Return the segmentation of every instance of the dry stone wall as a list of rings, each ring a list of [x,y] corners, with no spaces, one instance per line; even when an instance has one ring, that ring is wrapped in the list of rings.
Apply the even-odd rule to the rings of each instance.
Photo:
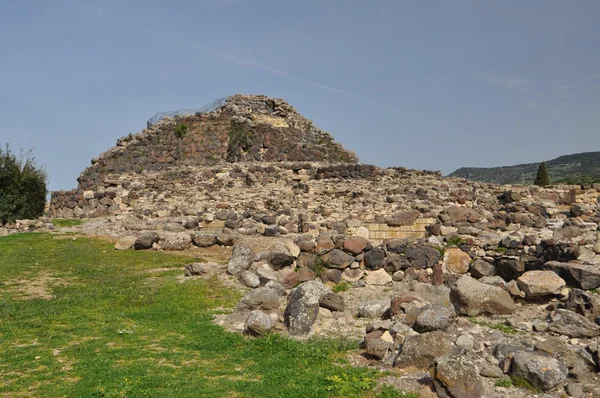
[[[80,189],[87,189],[103,183],[107,173],[137,173],[160,170],[170,166],[212,166],[229,162],[263,162],[298,161],[356,163],[358,159],[334,140],[332,136],[316,128],[284,101],[261,96],[245,96],[238,95],[228,98],[224,106],[211,112],[165,119],[139,133],[118,139],[116,146],[92,160],[92,165],[81,174],[78,180]]]

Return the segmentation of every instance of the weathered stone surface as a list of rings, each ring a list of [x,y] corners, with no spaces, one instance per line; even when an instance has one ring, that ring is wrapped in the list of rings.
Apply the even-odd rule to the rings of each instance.
[[[558,309],[550,314],[549,321],[548,331],[575,338],[590,338],[600,336],[600,326],[597,325],[591,322],[583,316],[571,311],[564,309]]]
[[[282,297],[285,293],[285,289],[278,283],[271,281],[267,285],[251,291],[244,296],[236,306],[236,310],[252,310],[256,309],[269,310],[274,310],[278,308]]]
[[[600,267],[574,263],[565,263],[554,261],[550,261],[543,264],[542,268],[545,270],[549,270],[554,272],[560,276],[566,282],[567,286],[588,290],[594,289],[600,287]]]
[[[299,281],[299,278],[297,273],[288,268],[284,268],[278,272],[278,279],[283,286],[287,289],[291,289],[297,285]]]
[[[439,330],[446,330],[451,324],[454,316],[454,312],[445,307],[434,306],[434,307],[426,309],[418,315],[412,329],[420,333],[429,332]]]
[[[245,330],[249,333],[255,335],[264,335],[270,332],[274,327],[272,319],[266,314],[262,311],[258,310],[254,310],[249,314],[245,324]]]
[[[353,283],[359,281],[364,275],[364,271],[358,268],[354,268],[356,269],[345,269],[342,274],[342,279],[345,281]]]
[[[305,335],[309,333],[315,321],[319,311],[319,302],[322,296],[328,293],[328,289],[319,281],[310,281],[302,284],[292,293],[284,314],[284,321],[289,333],[294,336]]]
[[[426,246],[410,246],[406,251],[406,257],[407,259],[413,267],[422,269],[427,268],[431,268],[440,261],[441,255],[439,251],[434,248]]]
[[[365,283],[369,285],[380,286],[384,286],[392,282],[392,278],[383,268],[373,271],[368,271],[364,279]]]
[[[600,295],[592,293],[579,289],[573,289],[569,294],[568,298],[565,304],[565,309],[572,311],[587,318],[587,319],[600,325]]]
[[[492,315],[512,313],[515,307],[513,300],[507,292],[501,288],[485,284],[467,276],[463,276],[457,281],[450,294],[451,300],[458,313],[473,316],[481,314],[488,314]]]
[[[447,392],[452,398],[478,398],[484,396],[485,390],[483,382],[479,375],[478,369],[474,363],[467,361],[463,356],[454,356],[452,357],[446,357],[438,359],[435,372],[436,384],[436,390],[440,396]]]
[[[471,258],[468,253],[466,253],[460,249],[456,248],[450,248],[445,251],[444,260],[443,264],[446,270],[453,273],[460,274],[464,274],[468,272],[470,264]]]
[[[136,238],[134,246],[135,250],[142,250],[151,249],[153,246],[153,244],[159,242],[160,238],[157,232],[147,232]]]
[[[217,267],[217,264],[213,263],[193,263],[191,264],[187,264],[184,268],[184,272],[185,276],[195,276],[204,275],[208,273],[211,267],[212,268]]]
[[[127,236],[120,238],[115,244],[115,246],[114,246],[116,250],[126,250],[130,249],[134,247],[136,241],[136,237],[132,236]]]
[[[196,246],[202,248],[210,247],[215,245],[217,243],[217,239],[216,236],[207,234],[195,234],[192,239],[192,243]]]
[[[359,305],[358,312],[358,317],[377,319],[382,319],[389,314],[391,300],[387,299],[383,299],[381,300],[372,300],[364,302]]]
[[[554,358],[527,351],[516,351],[513,356],[511,372],[512,375],[524,378],[534,386],[546,391],[553,388],[566,380],[568,372],[567,367],[561,362]]]
[[[344,241],[343,247],[344,251],[345,251],[355,256],[365,251],[365,250],[369,244],[368,240],[362,237],[358,236],[353,236]]]
[[[342,296],[338,294],[334,293],[327,293],[321,297],[319,302],[320,306],[328,309],[332,311],[344,311],[345,306],[344,305],[344,300]]]
[[[241,283],[248,287],[252,288],[256,288],[261,285],[260,284],[260,279],[257,273],[253,271],[249,270],[243,270],[238,274],[238,278]]]
[[[506,280],[513,280],[518,278],[525,270],[525,264],[517,258],[507,257],[502,257],[496,261],[496,268],[499,275]]]
[[[423,369],[427,369],[434,364],[434,359],[451,355],[453,351],[452,343],[446,334],[440,331],[425,333],[417,335],[410,335],[406,337],[399,353],[394,362],[394,367],[406,368],[412,366]]]
[[[365,268],[372,270],[377,270],[381,268],[385,265],[385,253],[383,249],[379,248],[374,248],[367,251],[364,256]]]
[[[321,258],[325,265],[330,268],[344,269],[350,266],[354,261],[354,257],[338,249],[333,249],[321,257]]]
[[[249,269],[252,265],[255,259],[255,254],[249,246],[243,245],[235,245],[233,248],[231,257],[227,268],[228,272],[232,275],[237,276],[243,271]]]
[[[390,217],[386,219],[386,223],[390,226],[409,226],[413,225],[419,216],[420,212],[415,210],[407,211],[395,214]]]
[[[373,338],[366,341],[366,351],[368,355],[374,358],[379,360],[383,359],[390,349],[392,345],[380,337],[376,338]]]
[[[316,253],[321,255],[326,253],[335,248],[335,246],[333,242],[329,236],[324,236],[322,235],[318,237],[316,244]]]
[[[273,269],[278,270],[282,268],[287,267],[293,264],[295,260],[295,257],[291,255],[289,251],[286,246],[278,242],[270,247],[268,257],[267,259],[269,264]]]
[[[190,235],[187,231],[182,233],[162,235],[160,240],[158,244],[162,250],[179,251],[188,249],[192,245],[192,240]]]
[[[486,261],[482,260],[475,260],[470,266],[469,270],[472,276],[476,278],[480,278],[488,276],[495,276],[497,272],[496,267],[492,264]]]
[[[526,297],[531,298],[557,294],[564,288],[566,284],[565,281],[552,271],[527,271],[517,279],[519,289],[525,292]]]

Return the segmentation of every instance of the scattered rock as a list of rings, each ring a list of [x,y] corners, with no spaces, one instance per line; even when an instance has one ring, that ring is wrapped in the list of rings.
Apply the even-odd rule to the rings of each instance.
[[[390,299],[385,299],[383,300],[372,300],[361,303],[358,309],[358,316],[364,318],[378,319],[382,319],[388,315],[390,308]]]
[[[136,237],[132,236],[127,236],[121,238],[116,242],[114,246],[116,250],[127,250],[133,248],[136,242]]]
[[[248,287],[252,288],[256,288],[260,286],[261,282],[259,277],[257,273],[253,271],[249,270],[243,270],[238,274],[238,278],[241,283]]]
[[[342,296],[338,294],[334,293],[328,293],[321,297],[319,302],[320,306],[328,309],[332,311],[336,311],[343,312],[345,307],[344,304],[344,300]]]
[[[262,311],[258,310],[255,310],[250,312],[247,319],[245,324],[245,328],[246,332],[257,336],[264,335],[268,334],[274,327],[272,319],[266,314]]]
[[[436,331],[435,332],[425,333],[417,335],[408,335],[405,339],[400,351],[394,362],[394,367],[406,368],[411,366],[423,369],[427,369],[434,364],[434,359],[451,355],[453,351],[452,343],[444,332]]]
[[[485,284],[467,276],[463,276],[457,281],[450,294],[451,300],[455,307],[458,313],[473,316],[481,314],[499,315],[500,314],[509,314],[513,312],[515,305],[509,294],[501,288]]]
[[[600,326],[592,323],[583,316],[571,311],[564,309],[558,309],[550,314],[549,321],[548,331],[574,338],[590,338],[600,336]]]
[[[454,312],[445,307],[434,306],[434,307],[426,309],[418,315],[412,329],[420,333],[429,332],[439,330],[446,330],[451,324],[454,316]]]
[[[458,274],[466,274],[469,270],[471,258],[469,255],[460,249],[454,248],[450,248],[445,251],[444,260],[443,264],[445,269],[450,272]]]
[[[532,385],[545,391],[549,390],[566,381],[568,370],[566,366],[557,359],[531,352],[525,351],[518,351],[513,354],[511,375],[521,377],[531,383]]]
[[[153,244],[159,242],[160,238],[157,232],[147,232],[139,236],[135,241],[134,246],[135,250],[145,250],[153,248]]]
[[[227,269],[230,274],[234,276],[238,276],[242,271],[249,269],[252,265],[255,259],[255,254],[249,246],[243,245],[235,245],[233,248],[232,253]]]
[[[517,279],[518,286],[525,294],[529,298],[558,294],[566,285],[565,281],[552,271],[527,271]]]
[[[317,317],[319,310],[319,302],[322,296],[328,293],[328,289],[319,281],[311,281],[301,284],[292,294],[284,313],[284,321],[290,335],[294,336],[305,335],[309,333],[313,324]]]
[[[435,378],[437,382],[435,384],[436,390],[441,397],[445,392],[454,398],[475,398],[482,397],[485,392],[484,384],[479,375],[479,371],[474,363],[467,361],[463,356],[454,356],[452,357],[446,357],[438,359],[435,371]]]
[[[368,271],[364,279],[368,285],[380,286],[384,286],[392,282],[392,277],[385,271],[386,270],[382,268],[375,271]]]

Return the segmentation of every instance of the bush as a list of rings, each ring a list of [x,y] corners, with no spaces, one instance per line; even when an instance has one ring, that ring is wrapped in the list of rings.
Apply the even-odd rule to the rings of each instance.
[[[46,185],[47,175],[44,169],[36,165],[35,160],[31,155],[30,151],[23,153],[18,159],[11,151],[8,144],[4,151],[0,148],[0,225],[20,219],[33,219],[43,215],[46,199],[47,189]]]
[[[175,127],[174,133],[176,134],[174,135],[180,139],[182,139],[187,133],[188,126],[184,123],[178,123]]]

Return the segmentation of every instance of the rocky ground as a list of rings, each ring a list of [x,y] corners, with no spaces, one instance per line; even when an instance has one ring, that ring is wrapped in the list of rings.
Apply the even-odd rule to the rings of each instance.
[[[217,255],[205,262],[188,264],[181,278],[182,282],[190,278],[217,278],[223,283],[241,290],[245,294],[233,311],[216,316],[215,322],[229,330],[255,336],[275,332],[302,339],[318,336],[339,337],[360,341],[362,349],[349,358],[356,365],[377,367],[391,372],[385,381],[405,390],[419,391],[422,396],[461,397],[600,397],[600,295],[596,289],[600,286],[600,268],[596,261],[599,248],[589,226],[577,228],[578,236],[566,240],[563,228],[553,230],[552,235],[561,239],[542,239],[547,232],[539,228],[535,237],[515,231],[500,231],[496,236],[434,235],[421,240],[397,239],[374,245],[364,236],[335,233],[301,234],[268,237],[223,231],[213,234],[186,230],[186,219],[138,220],[96,219],[66,230],[99,236],[116,241],[115,248],[122,250],[179,250],[192,253],[206,253],[207,247]],[[572,227],[580,216],[569,215],[562,221]],[[41,219],[35,225],[51,227]]]

